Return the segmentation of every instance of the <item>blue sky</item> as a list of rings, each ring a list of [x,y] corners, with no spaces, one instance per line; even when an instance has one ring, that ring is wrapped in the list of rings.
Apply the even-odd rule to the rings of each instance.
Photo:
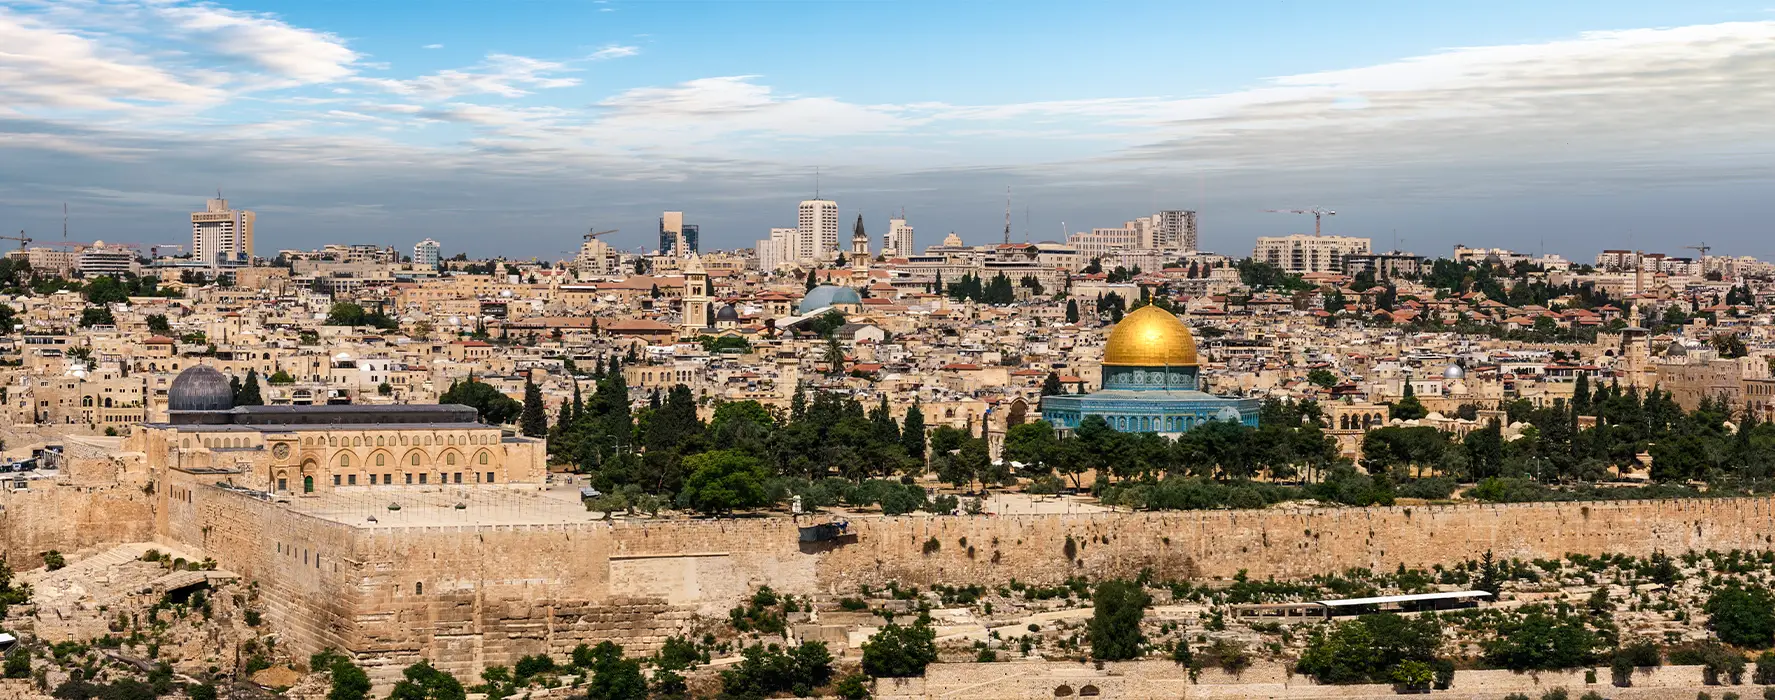
[[[795,202],[813,193],[814,170],[848,217],[860,211],[876,233],[903,206],[926,244],[953,230],[974,243],[996,239],[1002,227],[1005,187],[1013,188],[1016,236],[1041,240],[1170,207],[1201,210],[1204,248],[1247,255],[1253,236],[1304,230],[1311,222],[1261,210],[1319,205],[1340,210],[1327,229],[1437,255],[1458,241],[1587,256],[1608,245],[1670,251],[1704,239],[1720,253],[1773,257],[1775,159],[1775,11],[1744,2],[627,2],[620,0],[193,2],[185,0],[0,0],[0,227],[50,237],[68,201],[74,238],[172,244],[188,237],[185,215],[217,188],[260,215],[259,252],[342,241],[405,245],[427,236],[474,255],[559,257],[587,226],[621,227],[617,245],[647,245],[659,211],[674,208],[703,227],[707,246],[740,247],[793,220]]]

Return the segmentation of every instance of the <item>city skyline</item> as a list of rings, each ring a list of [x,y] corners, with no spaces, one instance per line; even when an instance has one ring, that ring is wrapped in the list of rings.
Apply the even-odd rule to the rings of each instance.
[[[1133,2],[1089,10],[1053,5],[528,3],[517,7],[396,3],[346,10],[300,4],[0,0],[0,134],[0,227],[49,240],[68,201],[72,239],[174,243],[213,190],[259,215],[259,252],[345,241],[408,247],[425,237],[472,256],[570,258],[587,226],[622,229],[608,240],[625,251],[656,243],[659,212],[678,211],[702,225],[703,248],[741,248],[795,222],[795,203],[818,194],[880,231],[902,208],[927,244],[953,230],[975,245],[1002,235],[1004,187],[1013,187],[1013,239],[1051,240],[1166,208],[1200,211],[1202,249],[1243,256],[1257,237],[1309,231],[1310,222],[1264,209],[1330,206],[1326,233],[1371,237],[1376,247],[1443,256],[1456,242],[1560,253],[1579,261],[1609,246],[1671,251],[1704,239],[1720,254],[1768,256],[1769,186],[1775,25],[1768,10],[1749,3],[1600,3],[1290,8],[1287,13]],[[1177,42],[1136,41],[1136,27],[1174,27]]]

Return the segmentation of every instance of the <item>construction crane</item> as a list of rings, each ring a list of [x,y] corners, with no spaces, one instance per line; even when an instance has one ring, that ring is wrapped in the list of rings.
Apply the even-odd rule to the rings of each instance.
[[[587,234],[584,234],[584,238],[589,241],[601,236],[618,232],[618,229],[614,229],[602,231],[596,231],[594,226],[593,229],[589,229]]]
[[[1696,250],[1700,253],[1702,262],[1705,262],[1707,258],[1707,254],[1713,247],[1708,245],[1703,241],[1697,245],[1691,246],[1686,246],[1683,248]]]
[[[1315,229],[1314,233],[1315,237],[1322,235],[1322,218],[1325,216],[1335,215],[1336,211],[1316,207],[1308,209],[1269,209],[1264,211],[1272,213],[1309,214],[1314,215],[1315,221]]]
[[[25,231],[21,230],[18,236],[0,236],[0,239],[7,240],[14,240],[19,242],[19,249],[24,250],[33,240],[25,235]]]

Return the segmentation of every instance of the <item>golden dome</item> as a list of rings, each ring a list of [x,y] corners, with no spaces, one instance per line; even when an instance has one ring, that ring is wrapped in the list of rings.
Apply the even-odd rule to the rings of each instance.
[[[1178,317],[1163,309],[1150,305],[1126,315],[1110,334],[1104,350],[1103,366],[1170,367],[1198,365],[1195,343],[1190,330]]]

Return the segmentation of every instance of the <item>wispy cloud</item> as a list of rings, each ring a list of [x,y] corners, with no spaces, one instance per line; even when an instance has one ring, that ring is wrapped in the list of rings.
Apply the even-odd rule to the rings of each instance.
[[[640,53],[640,48],[635,46],[615,45],[611,45],[600,49],[589,56],[590,60],[604,60],[628,57],[634,56]]]

